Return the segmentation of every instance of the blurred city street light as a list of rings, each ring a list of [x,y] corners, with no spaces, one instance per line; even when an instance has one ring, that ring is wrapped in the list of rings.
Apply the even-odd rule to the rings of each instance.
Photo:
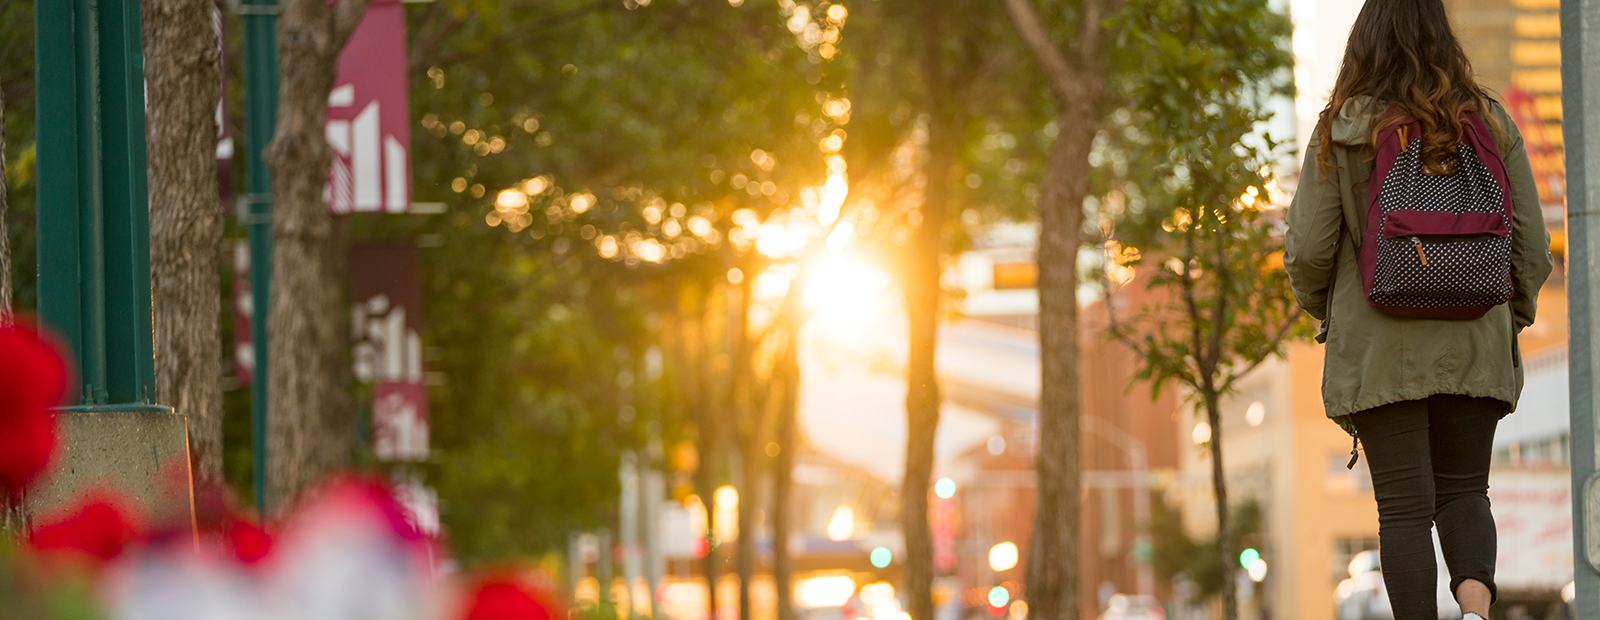
[[[1263,560],[1258,558],[1251,563],[1252,564],[1248,567],[1247,572],[1251,580],[1257,583],[1263,582],[1267,572],[1267,563]]]
[[[1015,567],[1018,563],[1019,557],[1019,550],[1013,542],[1004,542],[993,546],[989,552],[989,564],[994,571],[1005,571]]]
[[[991,607],[999,609],[1007,607],[1010,600],[1010,593],[1004,586],[995,586],[988,592],[988,601]]]
[[[796,586],[796,598],[801,606],[809,608],[839,607],[845,604],[855,592],[855,581],[847,575],[833,575],[803,579]]]
[[[848,506],[840,506],[834,514],[827,527],[827,536],[833,541],[842,541],[850,539],[854,533],[854,519],[853,510]]]

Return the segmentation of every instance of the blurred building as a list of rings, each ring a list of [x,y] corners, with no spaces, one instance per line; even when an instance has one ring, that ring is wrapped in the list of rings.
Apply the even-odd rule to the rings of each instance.
[[[943,334],[941,360],[948,400],[967,409],[986,412],[1002,421],[1000,433],[961,456],[951,471],[958,490],[956,546],[963,560],[956,571],[967,617],[997,616],[1002,611],[989,605],[988,593],[997,586],[1022,594],[1035,504],[1036,483],[1033,470],[1036,422],[1039,409],[1036,270],[1033,258],[1037,232],[1032,227],[1001,227],[983,239],[957,263],[968,320],[950,325]],[[1147,384],[1136,379],[1137,363],[1133,352],[1108,336],[1106,307],[1097,301],[1080,310],[1080,462],[1084,491],[1080,516],[1080,598],[1082,618],[1099,617],[1115,594],[1170,597],[1171,583],[1154,575],[1148,531],[1152,492],[1178,478],[1177,399],[1170,389],[1157,399]],[[1014,567],[999,570],[989,562],[991,552],[1007,542],[1018,546],[1022,560]],[[1135,286],[1127,289],[1132,303],[1148,303],[1151,293]],[[1083,299],[1096,295],[1085,289]]]

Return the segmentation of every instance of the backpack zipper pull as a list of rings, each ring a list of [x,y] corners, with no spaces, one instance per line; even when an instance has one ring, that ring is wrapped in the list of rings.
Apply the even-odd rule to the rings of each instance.
[[[1422,243],[1419,237],[1414,236],[1410,238],[1413,242],[1422,266],[1428,266],[1428,261],[1425,254]]]

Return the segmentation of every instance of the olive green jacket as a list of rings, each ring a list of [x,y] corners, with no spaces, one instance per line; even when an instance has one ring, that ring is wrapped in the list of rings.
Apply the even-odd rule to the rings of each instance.
[[[1349,431],[1348,415],[1390,403],[1450,394],[1492,398],[1507,402],[1507,413],[1515,407],[1524,379],[1514,334],[1535,321],[1537,294],[1552,268],[1549,239],[1527,154],[1518,128],[1498,103],[1491,102],[1491,114],[1508,136],[1499,141],[1514,199],[1511,260],[1514,296],[1509,304],[1496,307],[1479,319],[1463,321],[1402,318],[1381,312],[1368,305],[1357,261],[1357,244],[1363,236],[1368,182],[1375,166],[1370,130],[1375,118],[1368,97],[1347,101],[1332,127],[1332,159],[1338,168],[1324,174],[1317,165],[1318,139],[1307,150],[1297,192],[1289,209],[1284,264],[1300,307],[1323,324],[1318,339],[1326,344],[1323,392],[1326,414]]]

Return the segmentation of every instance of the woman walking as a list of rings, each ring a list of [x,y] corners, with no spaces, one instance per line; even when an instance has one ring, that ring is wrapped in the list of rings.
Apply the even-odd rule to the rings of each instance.
[[[1515,334],[1535,321],[1537,294],[1552,269],[1548,237],[1526,151],[1516,125],[1476,81],[1468,59],[1451,28],[1442,0],[1376,0],[1367,2],[1355,22],[1329,104],[1319,118],[1289,215],[1285,262],[1299,304],[1323,325],[1317,340],[1327,343],[1323,390],[1327,415],[1360,440],[1371,472],[1379,515],[1382,570],[1396,620],[1437,620],[1435,553],[1430,529],[1436,525],[1452,591],[1468,620],[1485,618],[1495,597],[1496,534],[1487,494],[1494,428],[1519,399],[1523,376]]]

